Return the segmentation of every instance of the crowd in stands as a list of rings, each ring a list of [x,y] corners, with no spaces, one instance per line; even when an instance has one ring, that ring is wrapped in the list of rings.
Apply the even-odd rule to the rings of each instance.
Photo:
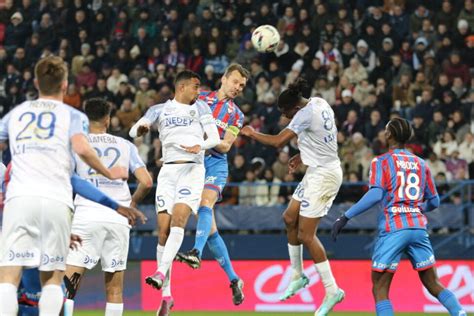
[[[426,159],[438,181],[474,178],[474,109],[474,32],[474,5],[472,0],[459,1],[451,0],[371,0],[292,0],[270,1],[242,0],[109,0],[6,0],[0,3],[0,113],[1,117],[22,101],[37,97],[33,81],[34,64],[39,58],[53,54],[61,56],[70,66],[69,87],[64,101],[79,110],[87,98],[102,97],[115,105],[110,130],[112,134],[128,137],[128,130],[148,108],[173,97],[173,79],[176,73],[187,68],[201,74],[203,89],[216,89],[226,67],[233,62],[241,63],[252,72],[244,93],[235,100],[246,116],[245,123],[265,133],[277,134],[288,122],[280,116],[276,103],[279,93],[296,78],[303,77],[308,81],[307,97],[321,96],[333,106],[339,130],[337,140],[346,182],[367,181],[370,160],[388,150],[383,133],[385,125],[391,117],[399,116],[412,120],[415,134],[408,148]],[[227,188],[224,202],[254,205],[271,205],[287,202],[293,191],[294,186],[277,186],[277,182],[294,182],[300,180],[303,173],[288,174],[287,160],[297,152],[296,141],[279,150],[263,146],[240,136],[229,155],[230,167],[229,181],[260,185]],[[250,43],[251,32],[262,23],[278,27],[282,38],[274,53],[258,54]],[[156,177],[161,165],[160,142],[155,131],[146,137],[134,140],[141,156]],[[361,192],[350,188],[345,196],[360,196]]]

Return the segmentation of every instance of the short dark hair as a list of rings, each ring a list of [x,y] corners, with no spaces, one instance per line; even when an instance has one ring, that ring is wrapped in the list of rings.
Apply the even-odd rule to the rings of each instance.
[[[110,103],[109,103],[103,99],[99,98],[90,98],[92,99],[88,99],[85,103],[85,112],[90,121],[99,121],[110,115],[112,107],[111,107]]]
[[[280,111],[282,112],[286,112],[296,106],[302,97],[303,90],[307,88],[308,84],[306,80],[302,78],[298,78],[295,82],[289,85],[287,89],[286,89],[279,95],[277,104]]]
[[[187,69],[178,73],[176,76],[174,84],[175,86],[182,81],[189,80],[193,78],[195,78],[199,80],[201,80],[200,76],[196,73],[190,70],[187,70]]]
[[[387,127],[395,141],[402,145],[406,144],[409,141],[413,134],[413,130],[411,125],[408,121],[408,120],[401,118],[395,118],[391,120],[390,120]]]

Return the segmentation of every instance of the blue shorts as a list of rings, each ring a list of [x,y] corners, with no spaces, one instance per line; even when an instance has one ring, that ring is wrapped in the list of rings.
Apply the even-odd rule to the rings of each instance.
[[[228,174],[228,166],[226,157],[218,157],[211,155],[205,157],[204,165],[205,163],[205,184],[204,188],[213,190],[218,193],[218,201],[222,200],[222,192],[227,182]]]
[[[403,253],[406,253],[411,262],[414,269],[418,271],[427,269],[435,265],[435,259],[433,250],[426,230],[420,229],[405,229],[379,236],[376,242],[374,252],[372,258],[372,270],[379,272],[395,272]]]

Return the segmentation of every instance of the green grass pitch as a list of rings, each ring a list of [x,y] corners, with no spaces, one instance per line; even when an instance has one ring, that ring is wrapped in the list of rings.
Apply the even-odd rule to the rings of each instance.
[[[312,313],[286,313],[274,312],[270,313],[260,312],[172,312],[172,316],[237,316],[244,315],[267,316],[275,315],[280,316],[296,316],[300,315],[305,316],[315,315]],[[156,312],[128,311],[124,311],[124,316],[156,316]],[[357,316],[372,316],[376,313],[335,312],[330,315],[341,316],[348,316],[352,315]],[[80,316],[102,316],[104,313],[104,311],[78,311],[73,314]],[[443,314],[415,313],[397,313],[397,315],[405,315],[416,316],[420,315],[427,316],[436,316],[447,315]]]

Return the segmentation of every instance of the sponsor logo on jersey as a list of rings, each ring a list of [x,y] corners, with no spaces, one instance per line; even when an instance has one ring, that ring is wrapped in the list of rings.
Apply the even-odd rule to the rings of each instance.
[[[165,120],[165,127],[176,126],[190,126],[194,120],[190,118],[180,117],[167,117]]]
[[[392,207],[391,210],[392,213],[420,213],[421,211],[418,207],[414,208],[405,206],[398,206],[400,207],[394,206],[396,207]]]

